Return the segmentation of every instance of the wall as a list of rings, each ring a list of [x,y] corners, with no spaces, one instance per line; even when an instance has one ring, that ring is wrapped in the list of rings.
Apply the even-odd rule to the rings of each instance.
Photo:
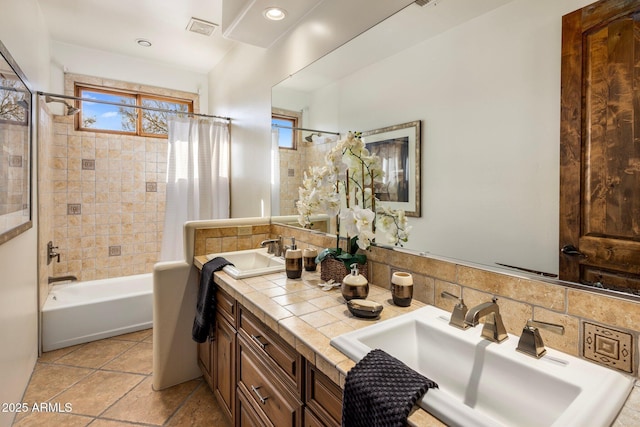
[[[0,376],[2,383],[0,390],[0,402],[20,402],[35,363],[38,351],[38,339],[37,264],[37,227],[38,213],[36,208],[37,190],[36,186],[37,174],[33,168],[32,176],[33,190],[32,199],[34,227],[0,246],[0,274],[2,278],[0,286],[0,341],[2,345],[0,352]],[[41,13],[35,0],[24,0],[19,2],[3,1],[0,17],[0,38],[26,76],[33,89],[46,89],[48,84],[48,40]],[[8,412],[0,412],[0,426],[10,426],[15,414]],[[34,153],[33,164],[38,160],[37,153]]]
[[[384,2],[372,2],[364,0],[352,0],[346,3],[341,0],[326,0],[314,9],[313,13],[303,18],[296,28],[282,38],[268,50],[240,44],[227,54],[221,63],[209,73],[209,111],[232,118],[231,217],[270,216],[270,143],[271,87],[288,76],[410,3],[405,0],[388,0]],[[366,20],[360,11],[367,9]]]
[[[53,262],[53,276],[74,275],[80,280],[90,280],[153,272],[153,266],[159,258],[164,222],[167,150],[167,139],[77,131],[74,124],[75,116],[54,116],[52,137],[43,147],[49,155],[47,165],[42,165],[42,172],[51,174],[51,180],[44,184],[43,197],[53,195],[53,205],[46,215],[54,224],[52,240],[61,255],[61,262]],[[74,83],[82,83],[194,100],[194,111],[199,112],[198,94],[66,73],[64,94],[74,96]]]

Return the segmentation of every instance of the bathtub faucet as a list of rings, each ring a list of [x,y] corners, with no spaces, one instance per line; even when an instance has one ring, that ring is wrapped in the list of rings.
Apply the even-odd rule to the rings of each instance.
[[[482,337],[494,342],[501,342],[508,338],[505,326],[504,326],[497,302],[497,298],[493,298],[491,302],[484,303],[470,309],[468,311],[465,317],[465,323],[472,327],[474,327],[479,324],[479,318],[486,317],[485,323],[481,335]]]
[[[59,282],[70,281],[77,281],[77,277],[73,275],[68,275],[64,276],[52,277],[50,275],[48,278],[48,284]]]

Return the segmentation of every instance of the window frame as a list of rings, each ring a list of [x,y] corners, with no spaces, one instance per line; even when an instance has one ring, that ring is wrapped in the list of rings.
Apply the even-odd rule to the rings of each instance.
[[[130,98],[136,101],[131,107],[137,106],[143,108],[136,108],[136,110],[144,110],[146,107],[142,107],[143,102],[148,100],[186,105],[188,110],[185,114],[193,113],[193,109],[194,101],[190,99],[179,98],[166,96],[150,93],[131,91],[121,89],[90,85],[89,84],[75,83],[74,88],[75,96],[79,98],[86,98],[82,96],[84,91],[101,93],[114,96]],[[82,108],[80,112],[75,118],[75,129],[79,131],[123,135],[157,138],[167,138],[168,134],[147,133],[143,131],[142,123],[143,119],[143,114],[137,114],[136,121],[136,131],[131,131],[111,130],[87,127],[82,126]],[[82,107],[82,102],[92,102],[88,101],[77,100],[78,107]]]
[[[273,107],[271,116],[272,122],[273,119],[286,120],[292,123],[291,127],[298,128],[302,118],[302,114],[300,112],[289,110],[274,108]],[[297,130],[293,130],[292,147],[284,147],[279,145],[279,149],[288,150],[292,150],[294,151],[298,149],[298,147],[301,135],[301,131]]]

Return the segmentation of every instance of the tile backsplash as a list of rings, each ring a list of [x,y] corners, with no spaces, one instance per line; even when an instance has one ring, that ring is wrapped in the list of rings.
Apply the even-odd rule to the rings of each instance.
[[[443,290],[462,297],[469,308],[497,297],[505,325],[509,333],[519,336],[528,318],[562,325],[566,329],[563,336],[544,330],[540,331],[546,346],[576,356],[634,375],[639,377],[640,331],[640,301],[620,298],[592,291],[549,283],[532,278],[522,277],[485,269],[481,266],[466,265],[450,260],[426,257],[372,246],[366,253],[369,265],[371,283],[389,289],[391,276],[394,271],[406,271],[412,273],[414,280],[414,299],[451,311],[456,302],[440,296]],[[330,236],[293,227],[271,224],[271,236],[295,237],[300,248],[313,247],[320,249],[335,246],[335,238]]]

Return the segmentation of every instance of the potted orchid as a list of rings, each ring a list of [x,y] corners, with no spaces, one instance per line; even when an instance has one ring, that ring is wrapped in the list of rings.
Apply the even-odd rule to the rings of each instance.
[[[327,154],[324,166],[312,167],[304,174],[303,185],[299,189],[299,199],[297,203],[300,224],[308,228],[311,224],[310,217],[315,214],[323,213],[336,217],[336,247],[326,249],[319,254],[316,262],[321,262],[326,259],[336,259],[342,261],[347,271],[352,263],[365,264],[367,256],[361,251],[367,249],[376,238],[384,238],[389,243],[401,246],[408,238],[409,228],[404,211],[377,206],[374,188],[375,183],[382,181],[384,174],[379,157],[370,153],[361,138],[361,132],[350,132]],[[343,251],[340,247],[340,236],[347,236],[347,248]],[[343,279],[339,277],[336,281]]]

